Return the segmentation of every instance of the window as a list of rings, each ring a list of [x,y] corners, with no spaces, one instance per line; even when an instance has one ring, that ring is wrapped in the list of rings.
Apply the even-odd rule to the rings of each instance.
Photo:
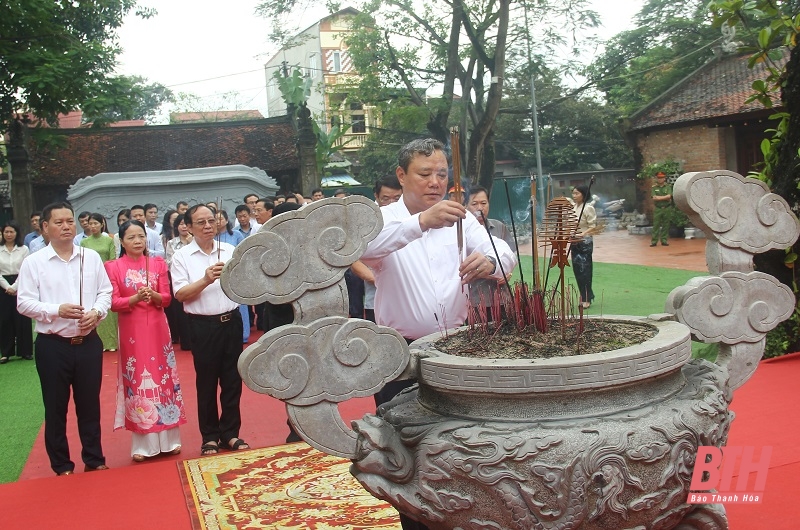
[[[350,103],[351,123],[350,133],[366,133],[366,128],[365,117],[362,103]]]
[[[335,74],[341,71],[341,52],[339,51],[334,51],[332,54],[332,59],[333,63],[332,70]]]
[[[308,67],[305,73],[305,77],[314,77],[316,74],[317,69],[318,71],[317,55],[316,53],[310,53],[308,59]]]

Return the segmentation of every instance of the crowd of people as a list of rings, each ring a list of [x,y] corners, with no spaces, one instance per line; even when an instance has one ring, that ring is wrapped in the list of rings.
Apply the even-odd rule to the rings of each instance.
[[[2,331],[2,364],[14,356],[30,360],[35,355],[45,408],[45,445],[53,472],[63,476],[75,472],[66,437],[67,410],[71,396],[75,403],[85,472],[107,469],[100,441],[100,391],[103,351],[117,351],[119,370],[114,428],[132,431],[131,458],[138,463],[160,454],[176,454],[182,450],[179,427],[187,422],[174,346],[191,351],[196,376],[197,422],[202,438],[201,455],[214,455],[222,449],[241,450],[251,447],[240,437],[242,381],[236,365],[252,326],[265,331],[293,322],[292,304],[248,307],[229,300],[220,287],[219,277],[236,246],[275,216],[323,198],[322,189],[314,189],[308,198],[295,194],[263,198],[250,193],[230,213],[213,203],[190,205],[183,200],[161,215],[156,204],[137,204],[117,212],[117,233],[111,234],[105,216],[95,212],[74,212],[69,202],[53,203],[30,216],[32,231],[25,236],[15,221],[4,223],[4,245],[0,250],[0,327]],[[346,275],[351,294],[350,316],[368,319],[397,329],[408,341],[464,322],[469,302],[460,285],[505,282],[500,270],[510,274],[517,262],[502,225],[488,219],[488,191],[473,191],[474,206],[446,199],[448,163],[441,143],[429,139],[413,141],[400,151],[397,173],[377,181],[373,192],[384,218],[384,228]],[[463,220],[466,250],[460,260],[454,253],[456,221]],[[414,381],[389,384],[375,399],[381,404]],[[437,259],[441,266],[431,269],[429,261]],[[289,441],[300,439],[290,428]]]

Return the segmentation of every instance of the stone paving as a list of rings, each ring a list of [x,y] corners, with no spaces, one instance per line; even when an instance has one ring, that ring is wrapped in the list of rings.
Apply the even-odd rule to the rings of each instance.
[[[597,262],[640,265],[706,272],[705,248],[706,238],[695,239],[669,238],[669,246],[665,247],[660,244],[655,247],[650,247],[650,235],[631,235],[624,229],[611,232],[603,232],[594,237],[593,261]],[[531,244],[520,245],[520,253],[524,255],[531,255]],[[543,255],[543,251],[540,247],[539,255]]]

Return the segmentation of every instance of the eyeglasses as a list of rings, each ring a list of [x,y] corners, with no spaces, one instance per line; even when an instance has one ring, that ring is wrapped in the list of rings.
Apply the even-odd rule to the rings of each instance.
[[[201,227],[204,226],[209,225],[213,226],[217,224],[217,220],[212,218],[213,219],[202,219],[194,220],[191,225],[196,225]]]

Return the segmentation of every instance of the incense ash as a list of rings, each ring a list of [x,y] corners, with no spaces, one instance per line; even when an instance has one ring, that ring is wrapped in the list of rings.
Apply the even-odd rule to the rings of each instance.
[[[573,320],[566,323],[566,333],[562,337],[561,324],[553,321],[546,332],[539,332],[535,326],[527,326],[522,329],[508,323],[503,323],[491,333],[486,333],[482,330],[468,328],[450,335],[436,342],[437,349],[448,354],[461,357],[513,359],[542,359],[590,354],[619,349],[641,343],[657,335],[657,329],[653,325],[598,319],[583,319],[583,321]]]

